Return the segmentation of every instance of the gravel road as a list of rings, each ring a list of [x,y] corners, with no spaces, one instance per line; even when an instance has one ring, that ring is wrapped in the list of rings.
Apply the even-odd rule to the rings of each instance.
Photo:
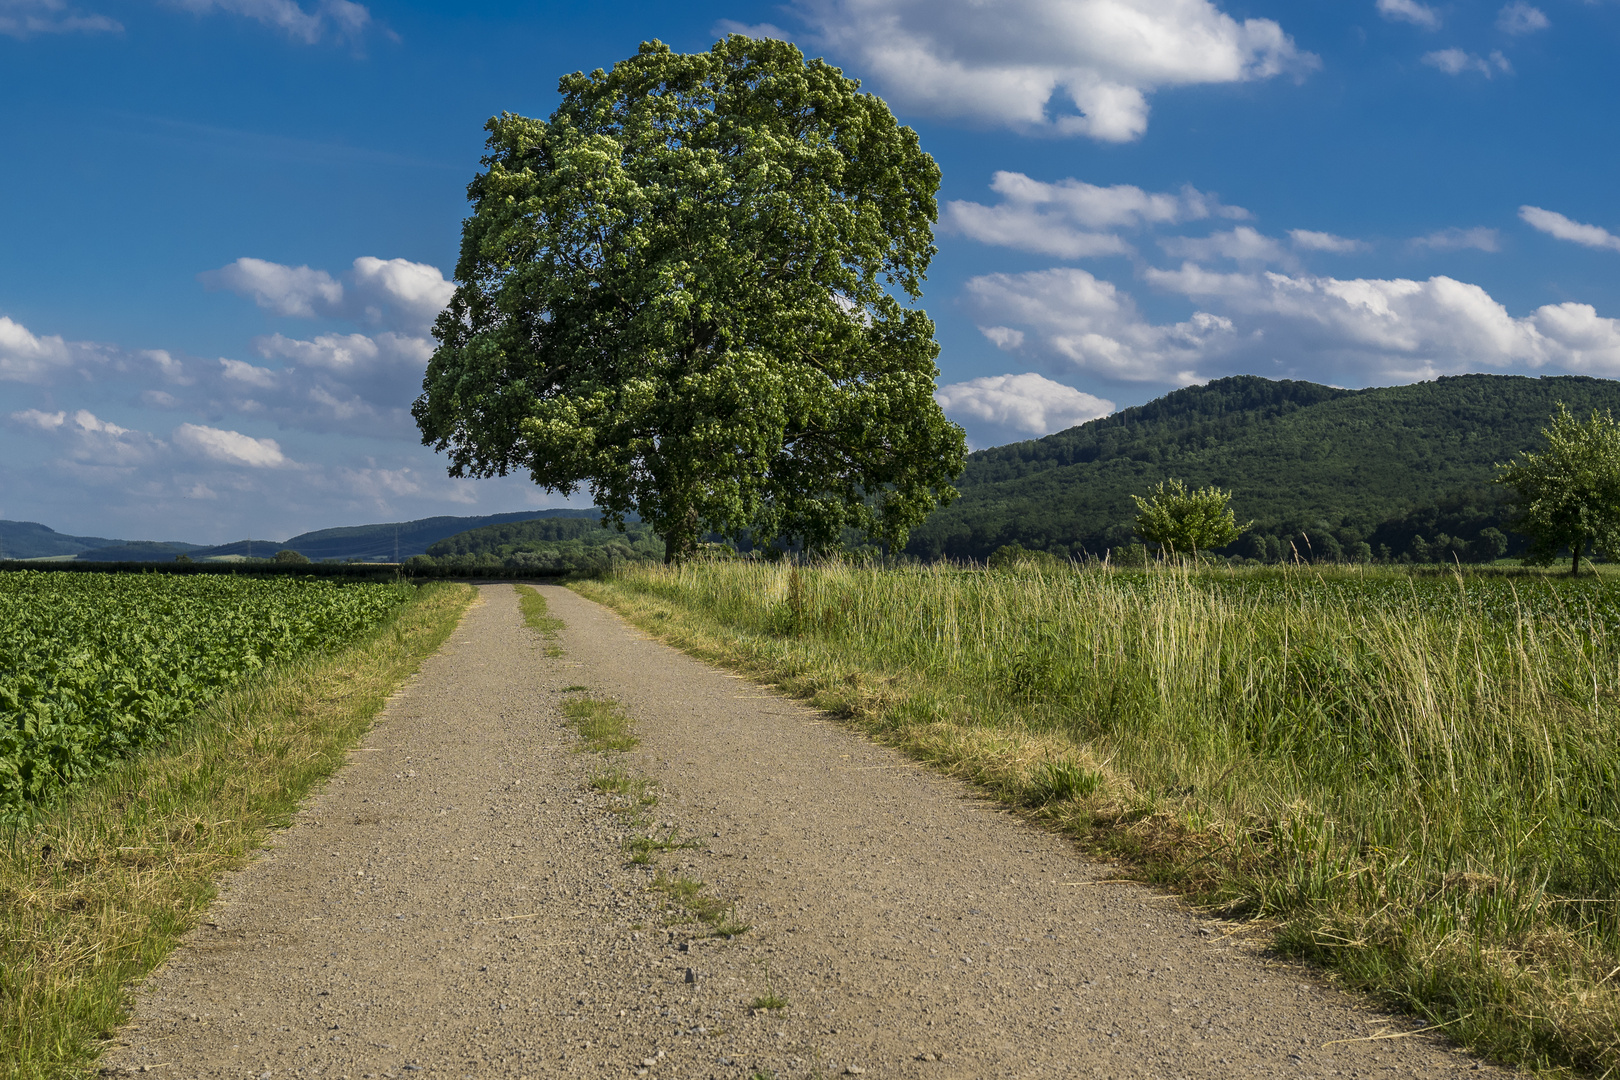
[[[170,1077],[832,1077],[1267,1077],[1508,1076],[1334,990],[1310,970],[1268,958],[1233,927],[1210,922],[1139,885],[1110,881],[1061,838],[1043,833],[808,708],[684,656],[567,590],[544,589],[553,614],[564,620],[561,656],[522,624],[511,586],[490,585],[443,648],[391,702],[362,747],[262,856],[226,882],[210,917],[139,990],[133,1018],[102,1058],[108,1075],[155,1069]],[[586,783],[601,759],[578,752],[558,709],[573,686],[621,701],[643,742],[622,761],[655,781],[661,798],[644,830],[703,842],[635,866],[622,851],[630,823]],[[714,939],[650,885],[658,872],[701,879],[752,930]],[[784,1010],[749,1007],[771,994],[788,1002]]]

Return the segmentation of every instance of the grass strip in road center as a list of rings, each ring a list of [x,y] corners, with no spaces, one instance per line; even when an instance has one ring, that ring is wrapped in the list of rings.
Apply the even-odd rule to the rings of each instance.
[[[331,655],[313,655],[275,666],[206,704],[177,734],[89,782],[27,826],[4,833],[0,859],[0,1076],[8,1080],[91,1076],[99,1045],[125,1020],[130,988],[162,961],[213,900],[219,874],[241,865],[272,829],[287,824],[301,799],[339,767],[391,695],[451,633],[476,592],[466,585],[429,584],[357,644]]]
[[[1423,1018],[1469,1046],[1515,1064],[1556,1073],[1620,1075],[1620,642],[1613,598],[1463,578],[1420,580],[1376,571],[1144,572],[1070,566],[989,572],[952,568],[697,561],[677,568],[641,564],[570,586],[672,644],[794,694],[1109,855],[1130,860],[1144,877],[1227,917],[1254,919],[1284,951],[1324,962],[1350,983]]]
[[[527,626],[549,642],[545,650],[546,656],[555,658],[563,655],[564,650],[555,641],[557,634],[565,625],[562,620],[550,615],[545,599],[535,588],[523,584],[515,584],[514,588],[519,598],[520,611]]]

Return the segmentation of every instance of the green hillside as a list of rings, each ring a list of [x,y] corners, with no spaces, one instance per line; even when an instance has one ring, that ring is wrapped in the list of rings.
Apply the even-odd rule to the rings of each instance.
[[[913,535],[907,550],[919,556],[984,559],[1002,544],[1015,543],[1064,555],[1097,554],[1131,542],[1132,500],[1168,476],[1230,489],[1239,520],[1253,519],[1256,525],[1229,553],[1286,557],[1291,542],[1304,554],[1349,554],[1359,542],[1390,557],[1481,557],[1492,545],[1484,530],[1507,527],[1501,491],[1491,486],[1495,465],[1535,445],[1558,401],[1583,414],[1591,408],[1620,410],[1620,382],[1581,377],[1466,375],[1406,386],[1350,391],[1313,384],[1240,376],[1180,390],[1150,403],[1040,439],[970,454],[957,502],[931,516]]]
[[[85,551],[118,543],[114,538],[75,536],[59,533],[41,523],[4,520],[0,520],[0,559],[28,559],[52,557],[71,557]]]

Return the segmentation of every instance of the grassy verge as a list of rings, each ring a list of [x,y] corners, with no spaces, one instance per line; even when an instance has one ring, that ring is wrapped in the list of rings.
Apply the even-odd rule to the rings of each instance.
[[[209,905],[219,873],[241,865],[272,828],[286,825],[301,799],[342,764],[347,750],[368,728],[388,697],[449,636],[474,593],[468,586],[437,584],[426,586],[371,635],[335,655],[309,657],[277,667],[205,706],[182,733],[84,786],[28,827],[6,833],[0,869],[0,1076],[17,1079],[90,1075],[99,1046],[125,1018],[130,987],[159,964]]]
[[[1529,608],[1462,580],[1409,585],[1345,574],[1135,574],[1066,568],[1002,573],[713,563],[678,568],[635,565],[607,579],[572,586],[675,644],[802,696],[1100,850],[1221,914],[1261,920],[1282,950],[1329,964],[1346,982],[1413,1011],[1468,1046],[1534,1070],[1602,1075],[1620,1070],[1620,644],[1605,597],[1540,595]]]

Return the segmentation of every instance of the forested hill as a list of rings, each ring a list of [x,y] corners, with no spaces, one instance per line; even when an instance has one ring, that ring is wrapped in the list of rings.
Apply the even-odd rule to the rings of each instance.
[[[1473,541],[1484,528],[1505,526],[1500,490],[1490,487],[1495,465],[1537,445],[1539,433],[1560,400],[1580,415],[1593,408],[1620,410],[1620,382],[1590,378],[1465,375],[1412,385],[1351,391],[1308,383],[1239,376],[1173,392],[1160,399],[1050,436],[973,453],[957,486],[963,496],[915,530],[907,550],[924,557],[985,558],[999,546],[1014,542],[1060,554],[1095,553],[1131,542],[1132,494],[1144,494],[1162,479],[1176,477],[1195,487],[1214,484],[1231,491],[1239,520],[1254,519],[1255,527],[1233,552],[1260,555],[1254,537],[1274,536],[1283,546],[1301,534],[1334,550],[1367,541],[1375,552],[1382,543],[1396,556],[1416,538]]]

